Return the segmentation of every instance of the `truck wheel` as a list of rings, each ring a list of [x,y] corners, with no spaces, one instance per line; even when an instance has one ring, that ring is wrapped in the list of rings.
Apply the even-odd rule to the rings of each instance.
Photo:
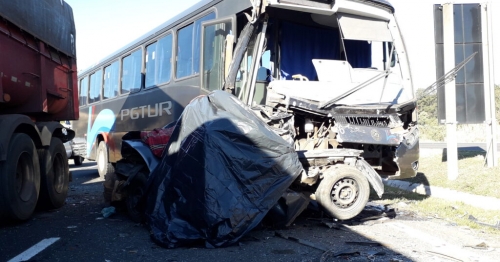
[[[97,163],[99,175],[100,177],[104,178],[106,174],[112,173],[114,172],[114,168],[112,164],[110,163],[109,162],[108,153],[108,149],[106,143],[102,140],[99,144],[97,152]]]
[[[39,207],[46,209],[52,209],[59,208],[63,206],[67,197],[69,180],[69,165],[64,145],[59,138],[53,137],[48,149],[42,149],[38,150],[40,161],[41,185]]]
[[[84,160],[85,159],[81,156],[76,156],[74,157],[73,158],[75,167],[76,166],[81,166]]]
[[[343,165],[335,168],[331,168],[325,172],[324,177],[320,183],[315,193],[317,201],[326,210],[328,214],[338,219],[343,220],[351,219],[360,213],[364,208],[368,200],[370,192],[370,189],[368,181],[364,175],[357,169],[353,167]]]
[[[145,175],[139,172],[133,179],[130,184],[128,190],[128,196],[126,199],[126,205],[129,216],[133,222],[139,223],[144,221],[145,217],[144,212],[140,205],[140,199],[144,196],[146,189],[147,179]]]
[[[0,162],[0,220],[27,220],[32,214],[36,206],[39,194],[40,186],[40,171],[38,155],[32,139],[26,134],[19,133],[13,135],[9,144],[7,157],[6,161]]]

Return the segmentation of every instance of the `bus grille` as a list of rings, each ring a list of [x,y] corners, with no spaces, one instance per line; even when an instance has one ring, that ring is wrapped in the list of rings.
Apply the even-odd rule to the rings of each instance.
[[[366,115],[362,116],[348,115],[345,115],[341,116],[336,116],[335,119],[336,122],[343,125],[349,125],[347,124],[360,126],[375,127],[387,127],[390,125],[391,121],[390,117],[386,116],[368,116]]]

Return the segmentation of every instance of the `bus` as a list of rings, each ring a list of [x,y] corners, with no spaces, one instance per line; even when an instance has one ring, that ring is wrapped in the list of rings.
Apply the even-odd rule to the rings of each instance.
[[[379,178],[397,179],[415,176],[418,168],[419,144],[415,93],[403,38],[395,16],[395,8],[386,0],[271,0],[263,1],[203,0],[78,75],[79,87],[80,119],[72,124],[76,134],[75,143],[84,144],[84,158],[97,161],[100,176],[113,172],[115,163],[122,158],[120,151],[123,135],[130,131],[144,131],[162,127],[178,118],[187,104],[194,98],[218,90],[224,90],[234,95],[261,117],[299,152],[306,152],[304,166],[307,172],[300,180],[311,186],[323,178],[333,165],[344,163],[346,155],[360,154]],[[366,203],[369,194],[356,179],[340,180],[330,182],[331,188],[323,198],[333,201],[335,207],[345,211],[361,198]],[[382,181],[371,174],[366,177],[380,196],[383,191]]]

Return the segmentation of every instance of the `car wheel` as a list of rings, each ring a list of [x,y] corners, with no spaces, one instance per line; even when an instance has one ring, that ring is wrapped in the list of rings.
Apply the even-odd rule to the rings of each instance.
[[[360,213],[364,208],[369,199],[370,189],[367,178],[357,168],[345,165],[340,166],[332,167],[325,172],[324,177],[321,181],[315,193],[317,201],[326,210],[328,214],[338,219],[343,220],[351,219]]]

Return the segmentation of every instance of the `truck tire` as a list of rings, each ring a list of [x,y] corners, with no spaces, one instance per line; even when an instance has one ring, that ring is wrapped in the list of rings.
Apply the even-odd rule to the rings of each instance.
[[[75,167],[76,166],[81,166],[84,160],[85,159],[81,156],[76,156],[74,157],[73,158]]]
[[[109,161],[108,149],[106,143],[103,141],[101,141],[98,146],[97,153],[97,163],[99,175],[102,178],[104,178],[106,174],[114,173],[114,167]]]
[[[40,161],[41,184],[39,206],[44,209],[53,209],[62,207],[64,204],[68,193],[69,175],[69,166],[65,148],[62,142],[59,138],[53,137],[48,149],[42,149],[38,150]]]
[[[6,161],[0,162],[0,220],[5,221],[21,220],[21,221],[29,219],[36,207],[39,195],[40,185],[40,171],[38,155],[34,144],[32,140],[27,134],[17,133],[11,137],[7,152],[8,152]]]
[[[363,210],[368,200],[370,192],[370,187],[367,179],[359,170],[354,167],[342,165],[327,170],[315,193],[318,203],[326,210],[328,214],[340,220],[345,220],[353,218]]]

